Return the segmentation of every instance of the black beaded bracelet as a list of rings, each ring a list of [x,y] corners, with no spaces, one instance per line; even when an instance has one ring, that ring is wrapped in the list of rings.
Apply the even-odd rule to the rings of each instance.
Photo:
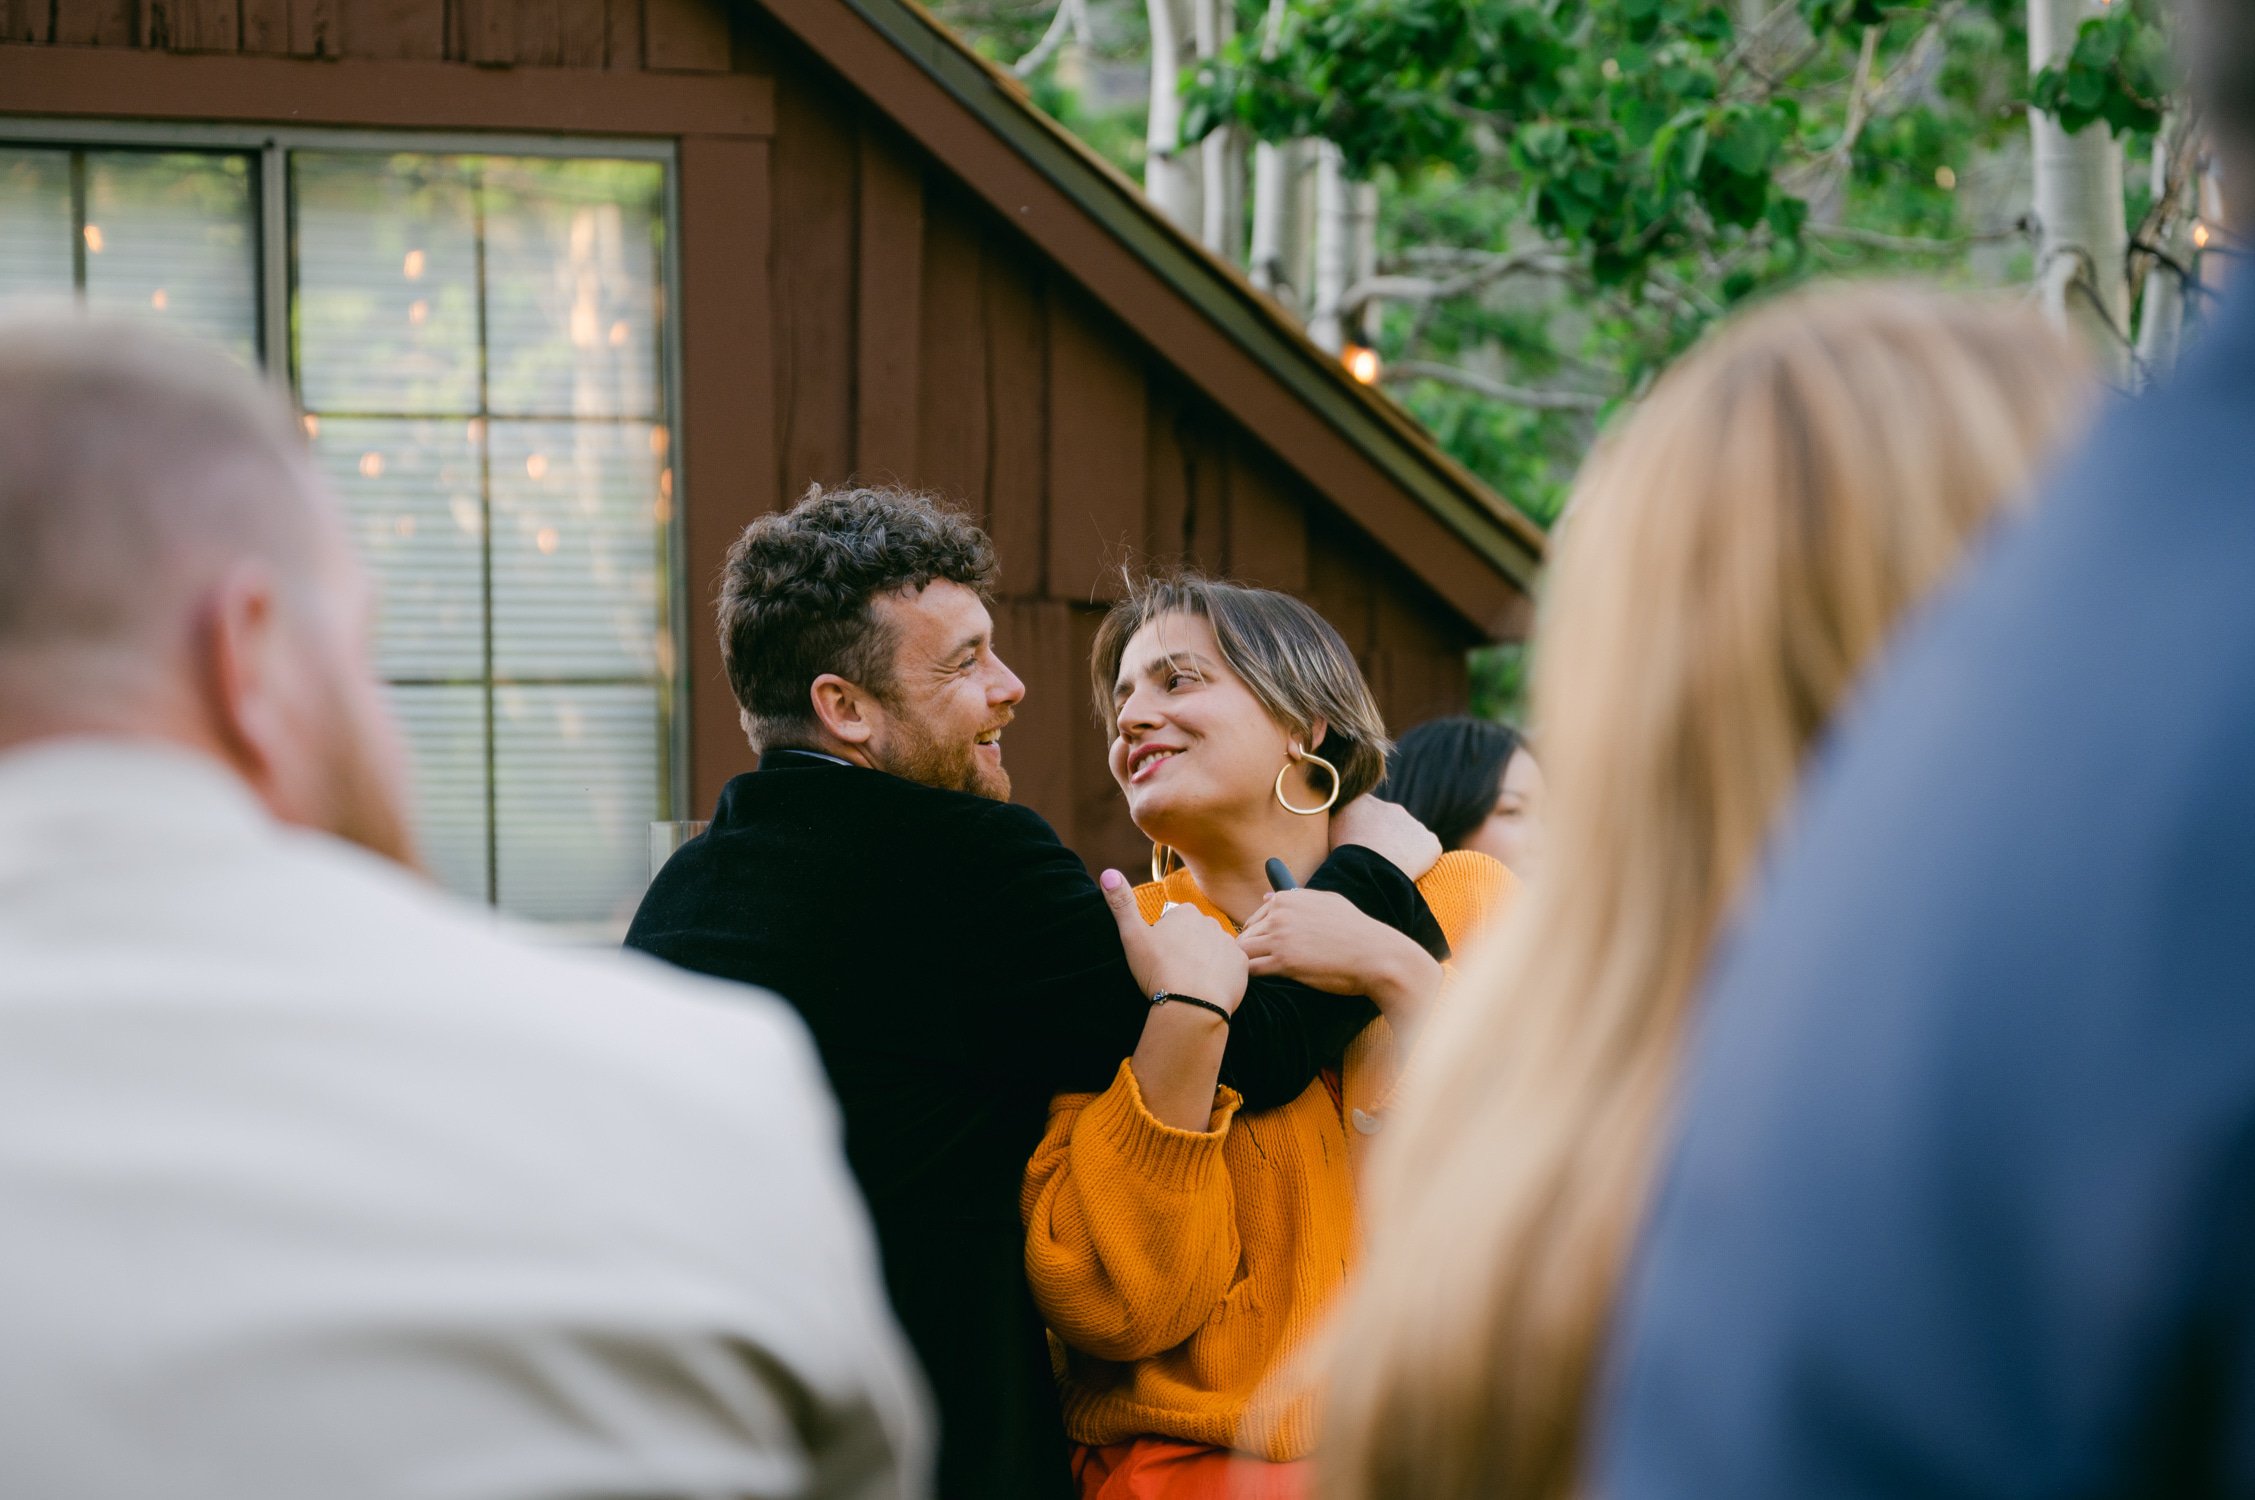
[[[1221,1018],[1226,1026],[1232,1021],[1231,1012],[1220,1005],[1211,1001],[1181,993],[1162,990],[1154,993],[1151,999],[1151,1006],[1157,1007],[1171,1002],[1185,1004],[1204,1009]]]

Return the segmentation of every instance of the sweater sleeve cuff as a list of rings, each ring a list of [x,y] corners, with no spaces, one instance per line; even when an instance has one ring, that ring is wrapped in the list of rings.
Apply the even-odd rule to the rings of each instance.
[[[1388,859],[1366,846],[1349,844],[1336,847],[1306,882],[1307,888],[1332,891],[1345,897],[1362,913],[1411,937],[1437,959],[1450,957],[1448,939],[1418,885]]]
[[[1147,1108],[1130,1060],[1123,1060],[1113,1085],[1086,1106],[1075,1130],[1076,1145],[1097,1144],[1129,1171],[1157,1187],[1172,1191],[1195,1191],[1204,1187],[1220,1166],[1227,1130],[1242,1101],[1235,1089],[1219,1088],[1207,1131],[1190,1132],[1161,1122]]]

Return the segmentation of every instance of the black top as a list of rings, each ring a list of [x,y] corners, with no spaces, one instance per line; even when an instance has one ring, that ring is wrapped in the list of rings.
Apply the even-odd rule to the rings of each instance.
[[[1712,984],[1680,1105],[1683,1127],[1615,1331],[1610,1428],[1591,1490],[1618,1500],[2255,1495],[2255,723],[2255,295],[2234,294],[2169,384],[2110,413],[2090,445],[1907,631],[1828,747]]]
[[[1059,1409],[1039,1319],[1024,1280],[1018,1188],[1055,1092],[1103,1090],[1136,1046],[1149,1006],[1129,970],[1102,890],[1041,817],[1021,806],[934,788],[801,752],[776,750],[725,787],[710,831],[682,846],[655,878],[626,942],[686,968],[775,990],[808,1022],[843,1108],[848,1159],[870,1202],[894,1307],[930,1378],[941,1412],[940,1494],[950,1500],[1010,1500],[1071,1494]],[[1371,1004],[1265,978],[1252,983],[1233,1023],[1222,1075],[1257,1110],[1295,1099],[1377,1013]],[[1309,879],[1443,953],[1440,929],[1410,881],[1382,856],[1349,845]]]

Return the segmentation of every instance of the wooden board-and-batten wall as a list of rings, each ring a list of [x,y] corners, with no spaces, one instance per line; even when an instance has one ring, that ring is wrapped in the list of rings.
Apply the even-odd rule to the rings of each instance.
[[[1143,848],[1109,779],[1084,684],[1091,636],[1126,567],[1181,563],[1300,594],[1330,618],[1357,653],[1394,728],[1461,707],[1476,629],[1088,294],[1070,274],[760,12],[699,0],[0,0],[0,109],[10,113],[671,137],[678,141],[682,354],[682,495],[691,618],[692,805],[700,812],[748,759],[709,626],[711,587],[728,543],[746,522],[821,482],[893,480],[942,493],[976,515],[994,536],[1003,563],[998,643],[1029,692],[1005,748],[1020,799],[1044,813],[1087,860],[1136,868]]]

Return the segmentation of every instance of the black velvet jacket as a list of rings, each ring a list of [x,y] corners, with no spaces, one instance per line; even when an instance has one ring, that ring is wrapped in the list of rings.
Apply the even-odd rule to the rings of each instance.
[[[891,1298],[940,1403],[942,1500],[1008,1500],[1071,1494],[1061,1422],[1040,1321],[1025,1285],[1017,1192],[1053,1093],[1104,1089],[1136,1044],[1149,1007],[1125,961],[1114,920],[1094,879],[1034,811],[781,749],[726,785],[709,832],[681,847],[652,882],[626,943],[701,973],[764,986],[788,1000],[808,1022],[842,1106],[848,1158],[872,1209]],[[1256,980],[1236,1014],[1221,1076],[1257,1110],[1295,1099],[1376,1013],[1368,1001],[1323,994],[1287,980]],[[1403,872],[1369,850],[1345,846],[1310,879],[1443,953],[1438,925]]]

